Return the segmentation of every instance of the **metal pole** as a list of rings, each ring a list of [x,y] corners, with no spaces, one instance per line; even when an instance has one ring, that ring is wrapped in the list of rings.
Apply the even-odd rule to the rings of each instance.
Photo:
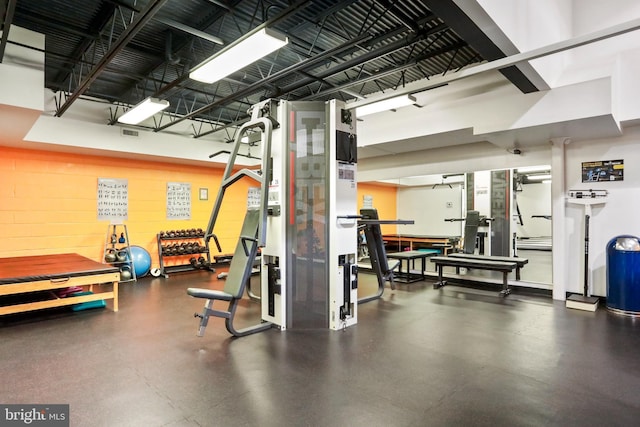
[[[589,227],[590,215],[586,213],[585,218],[585,238],[584,261],[584,285],[583,296],[589,296],[588,281],[589,269]]]

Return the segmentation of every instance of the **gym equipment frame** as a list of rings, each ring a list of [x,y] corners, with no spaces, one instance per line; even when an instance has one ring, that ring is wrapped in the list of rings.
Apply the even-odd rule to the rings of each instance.
[[[244,219],[242,229],[230,266],[223,291],[199,288],[187,288],[187,294],[193,297],[207,299],[202,314],[197,313],[193,316],[201,318],[197,336],[203,336],[210,315],[225,318],[225,327],[234,336],[239,337],[266,330],[271,327],[271,323],[265,322],[239,330],[234,327],[233,322],[238,302],[242,297],[246,284],[250,277],[258,247],[264,247],[266,239],[266,221],[268,210],[268,181],[271,176],[271,143],[273,123],[269,117],[270,99],[254,106],[252,110],[252,120],[244,124],[237,132],[234,145],[228,161],[205,234],[206,245],[209,249],[209,241],[213,238],[219,251],[222,251],[214,231],[226,191],[229,187],[244,177],[252,179],[260,185],[259,205],[248,209]],[[233,173],[242,138],[248,130],[261,130],[262,151],[260,172],[244,168]],[[217,310],[212,307],[215,300],[229,301],[228,311]]]

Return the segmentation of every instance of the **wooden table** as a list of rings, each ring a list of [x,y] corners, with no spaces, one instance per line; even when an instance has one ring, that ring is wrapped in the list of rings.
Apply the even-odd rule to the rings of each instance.
[[[415,235],[393,234],[382,235],[382,237],[385,243],[397,244],[400,252],[404,247],[408,247],[409,250],[415,250],[419,246],[423,246],[429,248],[441,248],[446,255],[448,250],[456,246],[460,240],[460,236],[432,235]]]
[[[78,304],[85,302],[109,299],[113,299],[113,311],[118,311],[118,282],[120,278],[119,268],[109,265],[100,263],[74,253],[63,254],[0,258],[0,315],[4,315],[48,308]],[[53,291],[74,286],[79,286],[94,293],[88,295],[74,296],[59,298]],[[26,296],[31,292],[33,296],[29,302],[17,302],[5,304],[1,302],[4,297],[19,295]],[[98,289],[98,285],[108,285],[111,290]]]

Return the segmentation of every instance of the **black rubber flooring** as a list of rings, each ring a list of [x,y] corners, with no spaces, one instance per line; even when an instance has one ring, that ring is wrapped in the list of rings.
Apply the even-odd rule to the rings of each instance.
[[[359,324],[343,331],[317,330],[273,330],[238,339],[229,338],[221,319],[212,319],[203,338],[196,337],[197,321],[192,314],[202,309],[203,301],[187,297],[186,286],[220,287],[212,273],[198,272],[172,275],[169,279],[142,278],[135,284],[122,284],[119,313],[103,309],[73,313],[60,310],[0,318],[0,403],[69,403],[72,426],[569,426],[638,426],[640,411],[640,322],[608,313],[603,307],[595,313],[572,310],[546,297],[518,294],[500,300],[496,291],[450,286],[435,291],[429,283],[421,282],[389,290],[379,299],[359,306]],[[247,301],[239,310],[239,315],[256,316],[257,304]],[[374,280],[372,275],[360,274],[361,289]]]

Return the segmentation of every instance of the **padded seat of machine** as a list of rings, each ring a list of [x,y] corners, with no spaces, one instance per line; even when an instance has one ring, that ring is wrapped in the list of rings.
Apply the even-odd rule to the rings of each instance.
[[[210,299],[214,299],[227,301],[231,301],[234,297],[234,296],[230,294],[223,291],[199,288],[187,288],[187,294],[193,297],[199,298]]]

